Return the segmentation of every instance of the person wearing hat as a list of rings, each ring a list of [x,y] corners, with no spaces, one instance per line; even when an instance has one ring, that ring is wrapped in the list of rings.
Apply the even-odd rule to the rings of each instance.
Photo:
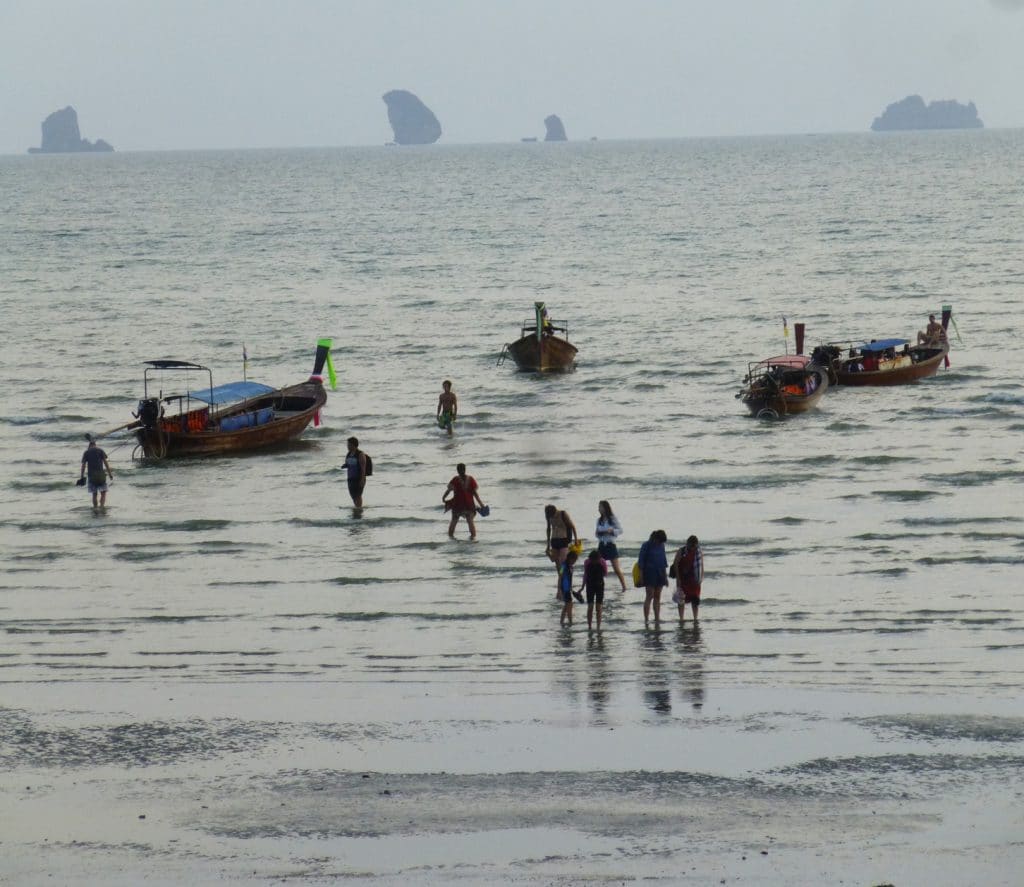
[[[107,479],[113,477],[105,451],[98,447],[94,439],[90,435],[88,447],[83,454],[81,464],[81,471],[78,485],[83,485],[88,471],[88,490],[92,495],[93,509],[105,507],[106,498],[108,490]]]

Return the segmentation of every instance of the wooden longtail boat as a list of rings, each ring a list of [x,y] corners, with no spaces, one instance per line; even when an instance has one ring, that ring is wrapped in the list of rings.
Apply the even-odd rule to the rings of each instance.
[[[814,349],[812,356],[816,362],[829,367],[831,381],[835,384],[850,386],[884,386],[906,384],[935,375],[943,361],[948,366],[949,344],[947,330],[952,317],[952,305],[942,305],[941,323],[935,324],[933,314],[927,330],[918,334],[918,344],[912,345],[909,339],[895,338],[875,340],[868,342],[849,341],[829,342]]]
[[[246,380],[214,387],[211,369],[204,366],[180,360],[154,360],[145,362],[143,399],[138,403],[137,421],[127,427],[134,429],[143,457],[151,459],[247,452],[285,443],[299,437],[312,420],[319,424],[319,412],[326,402],[327,396],[320,373],[326,361],[333,384],[334,375],[329,356],[330,340],[320,340],[313,373],[307,381],[279,389]],[[176,394],[152,396],[150,390],[155,376],[169,372],[204,373],[207,384]]]
[[[564,322],[556,322],[548,319],[545,302],[535,302],[535,322],[524,322],[521,329],[521,337],[514,342],[505,345],[499,359],[499,363],[503,362],[506,356],[511,356],[520,370],[531,371],[571,371],[575,366],[577,348],[568,341],[568,325]]]
[[[842,343],[829,343],[814,350],[819,359],[827,359],[831,377],[834,384],[850,386],[884,386],[905,384],[935,375],[946,357],[949,349],[948,342],[943,341],[937,346],[923,345],[911,346],[907,339],[885,339],[863,344]],[[849,350],[838,347],[844,344],[850,344]]]
[[[752,415],[762,418],[776,418],[786,415],[805,412],[815,406],[829,388],[828,369],[815,363],[806,355],[796,354],[777,356],[749,364],[748,373],[744,380],[744,388],[736,395],[748,408]]]

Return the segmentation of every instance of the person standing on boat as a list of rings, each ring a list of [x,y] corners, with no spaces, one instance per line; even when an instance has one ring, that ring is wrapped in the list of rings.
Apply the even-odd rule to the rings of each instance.
[[[92,496],[93,509],[105,507],[106,498],[108,490],[107,477],[113,477],[105,451],[97,446],[96,441],[89,436],[89,444],[82,457],[79,485],[84,481],[88,471],[88,489]]]
[[[454,532],[459,519],[464,517],[470,530],[470,539],[476,539],[476,534],[474,518],[476,513],[477,503],[481,509],[485,506],[478,493],[478,485],[476,479],[467,474],[465,463],[460,463],[456,466],[457,474],[450,481],[442,497],[442,502],[451,508],[452,514],[448,530],[449,537],[454,539]]]
[[[662,590],[667,586],[667,559],[665,551],[667,536],[663,530],[655,530],[650,535],[649,540],[642,545],[638,557],[645,590],[644,612],[645,626],[649,623],[650,612],[653,604],[654,620],[657,625],[660,621],[660,598]]]
[[[598,550],[601,557],[611,565],[620,582],[622,591],[626,591],[626,582],[620,566],[618,549],[615,540],[622,532],[622,527],[618,519],[614,514],[609,502],[602,499],[599,503],[599,515],[596,525],[595,534],[599,544]]]
[[[363,503],[362,498],[366,482],[366,456],[359,448],[359,443],[357,437],[350,437],[347,441],[348,449],[344,464],[346,469],[348,489],[355,508],[362,508]]]
[[[440,428],[446,429],[450,437],[453,433],[453,425],[457,415],[458,407],[457,398],[452,389],[451,381],[446,380],[442,383],[443,391],[439,396],[437,411],[437,421]]]
[[[680,623],[685,623],[685,604],[691,604],[694,624],[697,622],[704,568],[703,553],[696,535],[692,535],[686,540],[686,545],[678,550],[673,563],[676,580],[676,590],[673,595],[673,600],[677,603]]]

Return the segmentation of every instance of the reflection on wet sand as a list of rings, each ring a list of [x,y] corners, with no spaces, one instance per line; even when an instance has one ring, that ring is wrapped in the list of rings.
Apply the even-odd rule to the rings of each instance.
[[[642,689],[642,697],[646,705],[660,715],[670,714],[672,710],[668,676],[668,664],[667,651],[660,628],[641,633],[640,666],[640,681]]]
[[[587,653],[586,657],[587,667],[588,697],[593,717],[593,722],[598,725],[605,725],[607,710],[611,697],[611,673],[609,667],[609,653],[603,632],[589,633],[587,641]]]
[[[679,644],[679,665],[678,669],[679,681],[678,685],[695,710],[701,709],[704,702],[704,661],[705,651],[701,636],[701,628],[699,623],[693,623],[689,626],[681,625],[677,633]]]

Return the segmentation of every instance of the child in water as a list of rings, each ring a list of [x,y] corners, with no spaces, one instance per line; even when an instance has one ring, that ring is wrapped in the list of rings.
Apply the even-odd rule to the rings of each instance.
[[[563,602],[559,625],[564,626],[572,624],[573,604],[573,566],[577,559],[576,553],[570,550],[559,570],[558,598]]]
[[[456,396],[452,389],[452,381],[444,380],[443,385],[443,391],[439,396],[437,408],[437,422],[439,427],[447,430],[449,435],[453,435],[453,427],[457,414],[458,405]]]
[[[584,564],[581,590],[586,592],[588,630],[593,628],[593,618],[596,606],[597,626],[599,631],[601,627],[605,580],[608,570],[607,563],[601,556],[599,550],[593,549]]]

